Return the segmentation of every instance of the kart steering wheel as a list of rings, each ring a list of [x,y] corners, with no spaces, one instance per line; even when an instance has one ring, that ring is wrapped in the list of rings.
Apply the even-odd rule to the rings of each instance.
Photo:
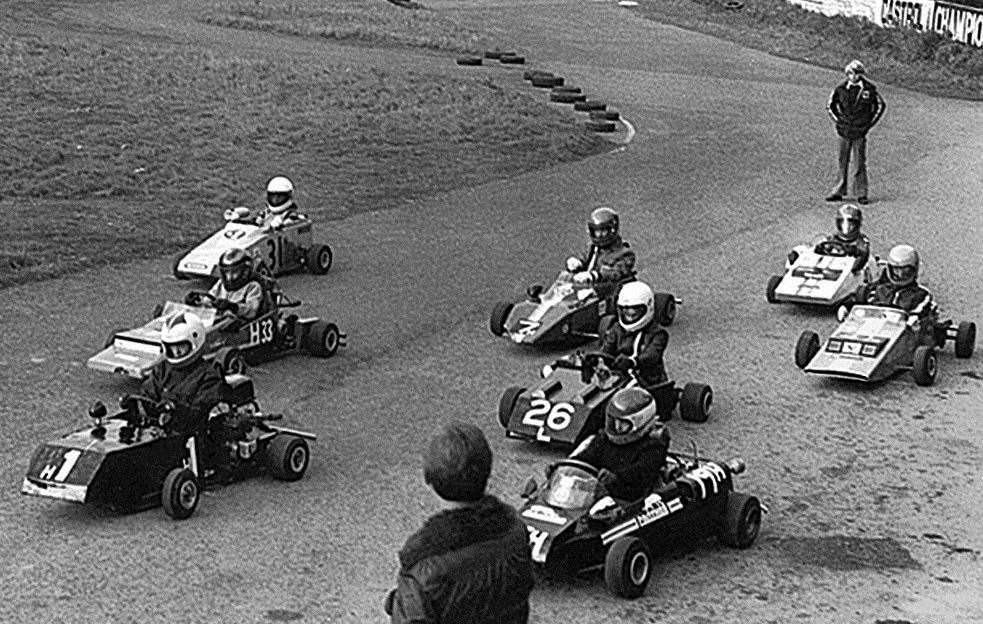
[[[598,370],[600,364],[604,364],[604,370],[610,372],[614,373],[610,367],[614,364],[615,358],[606,353],[598,351],[591,351],[581,355],[581,378],[584,383],[589,383],[592,377]]]
[[[825,240],[816,245],[814,252],[821,255],[834,256],[844,256],[848,255],[845,244],[836,240]]]
[[[573,458],[564,458],[559,460],[551,465],[551,474],[557,467],[566,466],[577,468],[583,470],[596,479],[599,475],[600,469],[587,462]]]
[[[135,426],[146,426],[150,418],[150,423],[164,427],[171,421],[171,411],[175,408],[172,403],[164,401],[157,401],[144,395],[136,394],[127,394],[119,398],[119,405],[125,415],[126,420]],[[140,417],[138,405],[143,405],[144,418]],[[153,413],[158,415],[154,418]]]

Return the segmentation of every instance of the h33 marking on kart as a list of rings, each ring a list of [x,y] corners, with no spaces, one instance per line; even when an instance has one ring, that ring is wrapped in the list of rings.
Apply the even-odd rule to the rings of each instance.
[[[269,343],[273,341],[274,335],[274,320],[271,318],[265,318],[253,322],[249,326],[249,345],[256,345]]]
[[[558,432],[567,428],[571,423],[575,409],[573,405],[567,402],[559,402],[555,404],[544,398],[535,398],[530,403],[530,409],[525,412],[521,421],[523,425],[537,428],[536,439],[543,442],[550,442],[551,438],[546,433],[547,429]]]

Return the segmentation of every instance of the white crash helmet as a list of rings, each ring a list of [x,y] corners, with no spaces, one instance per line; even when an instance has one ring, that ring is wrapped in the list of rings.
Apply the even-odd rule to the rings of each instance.
[[[606,408],[605,433],[612,443],[622,445],[636,441],[649,434],[653,429],[657,420],[657,405],[651,394],[642,388],[635,386],[620,390],[611,399]]]
[[[893,283],[899,285],[906,285],[914,283],[918,276],[920,260],[917,252],[911,245],[903,244],[895,246],[889,251],[886,268],[888,279]]]
[[[267,184],[266,193],[267,209],[270,213],[277,214],[282,214],[291,208],[294,204],[293,197],[294,187],[290,179],[284,176],[277,176],[270,179]]]
[[[206,331],[203,323],[197,315],[187,312],[181,312],[167,320],[161,334],[160,340],[165,359],[173,366],[181,368],[192,364],[200,355],[205,343]]]
[[[642,281],[633,281],[622,286],[617,298],[618,322],[623,329],[629,332],[637,331],[645,327],[654,317],[655,311],[653,290]]]

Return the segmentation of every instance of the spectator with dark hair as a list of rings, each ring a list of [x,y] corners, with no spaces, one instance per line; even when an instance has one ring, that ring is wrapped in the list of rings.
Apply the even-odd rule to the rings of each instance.
[[[534,583],[526,528],[514,509],[485,491],[492,464],[492,453],[481,430],[473,425],[456,422],[446,426],[433,438],[424,454],[423,470],[425,481],[444,502],[446,509],[429,518],[419,530],[408,538],[399,554],[400,566],[396,587],[387,597],[385,608],[393,623],[453,623],[492,624],[526,623],[529,615],[528,598]]]

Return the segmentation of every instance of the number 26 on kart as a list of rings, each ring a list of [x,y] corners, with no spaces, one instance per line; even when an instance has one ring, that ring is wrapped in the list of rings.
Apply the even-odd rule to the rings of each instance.
[[[542,433],[543,427],[555,431],[561,431],[565,429],[571,424],[574,407],[570,403],[562,402],[553,405],[546,399],[539,398],[531,400],[530,409],[526,411],[522,419],[522,424],[535,427]]]

